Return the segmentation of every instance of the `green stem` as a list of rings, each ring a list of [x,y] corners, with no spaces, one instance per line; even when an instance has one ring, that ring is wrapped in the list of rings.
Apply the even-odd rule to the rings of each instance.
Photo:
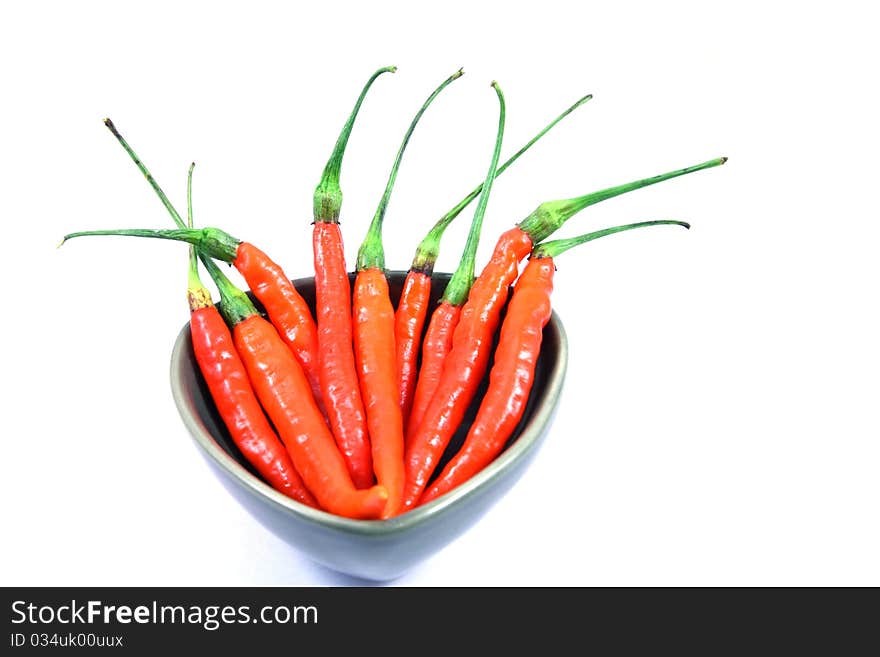
[[[687,222],[672,220],[657,220],[640,222],[612,227],[592,232],[575,237],[541,243],[532,250],[531,258],[554,258],[573,247],[602,237],[616,233],[643,227],[661,225],[679,225],[689,230],[690,226]]]
[[[503,94],[497,82],[493,82],[492,86],[496,92],[500,106],[498,128],[493,154],[489,169],[470,228],[461,262],[448,283],[443,295],[442,299],[454,306],[461,306],[466,301],[474,279],[476,254],[479,241],[482,223],[494,179],[497,174],[497,168],[503,137],[505,121],[505,102]]]
[[[446,229],[472,201],[479,196],[483,188],[482,182],[453,208],[437,221],[419,245],[410,269],[429,275],[431,274],[439,254],[440,242]],[[558,123],[576,109],[593,98],[591,94],[580,99],[559,115],[511,157],[498,167],[495,177],[499,176],[522,155]]]
[[[449,84],[463,75],[463,69],[459,69],[436,88],[423,104],[411,122],[405,134],[396,156],[384,191],[365,238],[359,249],[357,259],[357,271],[372,268],[384,269],[385,263],[382,239],[382,226],[390,197],[406,147],[421,117],[433,101]]]
[[[159,197],[161,201],[179,228],[184,228],[185,225],[182,219],[154,178],[147,168],[119,132],[111,120],[107,117],[104,121],[106,126],[116,138],[126,151]]]
[[[198,262],[195,249],[191,244],[189,251],[189,289],[196,289],[204,287],[198,272]],[[192,177],[195,164],[193,161],[189,168],[187,178],[187,228],[192,229],[193,225],[192,196]]]
[[[314,218],[315,222],[338,223],[342,199],[342,194],[339,182],[342,160],[356,117],[368,91],[376,79],[382,74],[388,72],[393,73],[397,70],[395,66],[380,68],[370,78],[365,85],[355,105],[338,138],[330,158],[325,167],[320,181],[315,190],[313,198]]]
[[[204,255],[230,263],[234,262],[240,241],[221,230],[216,228],[209,228],[195,229],[184,228],[180,229],[122,229],[79,231],[65,235],[59,247],[70,239],[86,236],[129,236],[170,240],[187,242],[196,247],[200,256]]]
[[[192,228],[192,175],[195,163],[191,163],[188,175],[187,190],[187,209],[188,223],[184,223],[178,212],[142,161],[119,132],[111,120],[107,118],[104,122],[146,178],[153,189],[180,230],[164,230],[134,229],[130,231],[90,231],[70,234],[64,238],[88,235],[131,235],[188,241],[200,250],[210,252],[212,256],[231,263],[235,258],[239,240],[219,229],[211,228],[196,230]]]
[[[609,188],[579,197],[542,203],[531,215],[518,224],[519,228],[528,234],[535,244],[544,240],[572,216],[587,207],[619,195],[690,173],[722,165],[728,160],[725,156],[696,165]]]
[[[181,217],[147,168],[116,128],[112,121],[108,118],[104,122],[123,147],[146,178],[179,228],[175,230],[130,229],[112,230],[82,231],[66,235],[60,244],[74,237],[101,235],[118,235],[157,238],[189,242],[193,246],[195,251],[218,288],[221,299],[219,310],[231,327],[258,312],[246,294],[232,283],[210,258],[215,258],[231,263],[237,256],[237,248],[241,241],[217,228],[192,229],[191,181],[194,162],[190,166],[188,178],[187,192],[188,224],[184,223]],[[197,267],[195,275],[198,278]]]
[[[188,286],[187,293],[190,310],[194,311],[200,308],[207,307],[213,305],[209,291],[202,282],[198,272],[198,263],[195,248],[190,245],[189,252]],[[187,179],[187,227],[192,229],[193,223],[192,200],[192,176],[195,165],[194,161],[189,167]]]
[[[199,249],[199,255],[202,262],[218,289],[221,299],[219,310],[230,327],[234,327],[242,321],[254,315],[259,315],[258,311],[245,292],[234,285],[211,258]]]
[[[192,177],[195,165],[195,162],[192,162],[188,170],[187,183],[187,228],[192,229],[194,225],[193,220],[192,195]]]

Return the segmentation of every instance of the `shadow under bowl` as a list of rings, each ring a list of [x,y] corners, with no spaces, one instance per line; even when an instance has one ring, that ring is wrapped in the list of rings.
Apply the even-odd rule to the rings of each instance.
[[[305,506],[276,491],[263,481],[238,450],[219,416],[194,358],[189,323],[183,327],[174,345],[171,360],[171,383],[174,399],[183,421],[209,465],[225,487],[255,518],[276,535],[318,563],[346,574],[376,581],[386,581],[399,576],[452,541],[476,522],[520,477],[540,446],[551,423],[561,392],[567,364],[567,341],[561,321],[554,312],[544,331],[533,387],[523,416],[503,451],[489,466],[466,482],[438,499],[390,520],[352,520]],[[464,440],[488,384],[488,372],[472,405],[437,469],[438,474]],[[297,289],[314,311],[315,293],[313,277],[294,280]],[[407,272],[392,271],[387,273],[392,301],[396,305]],[[431,310],[435,306],[451,274],[435,273],[432,278]]]

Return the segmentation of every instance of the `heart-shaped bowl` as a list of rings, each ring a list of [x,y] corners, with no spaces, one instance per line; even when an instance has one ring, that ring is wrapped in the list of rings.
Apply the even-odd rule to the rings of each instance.
[[[561,321],[554,312],[544,331],[533,387],[523,416],[503,451],[490,465],[463,484],[438,499],[390,520],[352,520],[305,506],[274,490],[259,477],[237,449],[217,412],[194,358],[189,325],[183,327],[174,345],[171,360],[171,381],[173,396],[183,421],[209,465],[225,487],[257,520],[278,536],[317,562],[346,574],[377,581],[391,580],[442,548],[473,525],[517,481],[531,461],[549,428],[560,396],[567,364],[567,340]],[[464,439],[488,384],[488,372],[473,403],[437,469],[438,473]],[[407,272],[387,272],[392,301],[396,304]],[[294,280],[299,292],[314,310],[314,278]],[[451,274],[435,273],[432,278],[432,309],[436,304]]]

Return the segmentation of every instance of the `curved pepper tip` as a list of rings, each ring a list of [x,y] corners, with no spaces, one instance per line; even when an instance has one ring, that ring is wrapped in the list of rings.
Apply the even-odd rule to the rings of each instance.
[[[385,486],[378,484],[371,489],[370,503],[371,511],[376,511],[370,515],[383,520],[390,518],[392,514],[388,507],[389,494]]]

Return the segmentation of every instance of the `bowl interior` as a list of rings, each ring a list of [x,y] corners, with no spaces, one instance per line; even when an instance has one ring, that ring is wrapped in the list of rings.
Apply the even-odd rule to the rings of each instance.
[[[542,408],[541,424],[548,422],[550,409],[543,408],[545,395],[558,395],[564,373],[566,354],[565,336],[560,322],[555,312],[544,331],[541,353],[537,361],[534,382],[523,416],[506,444],[505,452],[523,435],[524,429],[535,422],[536,409]],[[188,337],[186,326],[183,337],[190,346],[181,350],[181,356],[185,361],[182,367],[193,372],[190,386],[189,410],[195,414],[216,444],[231,458],[254,477],[262,481],[259,475],[238,450],[218,413],[196,363]],[[476,414],[489,382],[488,370],[462,423],[453,438],[435,472],[435,476],[439,474],[448,460],[456,453],[464,440]],[[428,311],[429,315],[438,302],[451,275],[447,273],[435,273],[432,277],[431,299]],[[396,307],[407,272],[389,271],[387,275],[392,303]],[[315,290],[313,277],[294,280],[297,289],[315,313]],[[439,500],[400,517],[404,518],[420,512],[427,507],[436,505]],[[346,521],[351,523],[373,524],[377,521]],[[530,439],[536,439],[537,430],[530,430]],[[290,500],[291,505],[300,509],[306,508]],[[497,330],[493,340],[497,344],[498,334]],[[349,274],[353,282],[355,274]],[[555,397],[549,405],[555,405]],[[502,460],[503,452],[496,460]],[[255,304],[262,310],[256,299]],[[445,497],[456,494],[452,492]]]

